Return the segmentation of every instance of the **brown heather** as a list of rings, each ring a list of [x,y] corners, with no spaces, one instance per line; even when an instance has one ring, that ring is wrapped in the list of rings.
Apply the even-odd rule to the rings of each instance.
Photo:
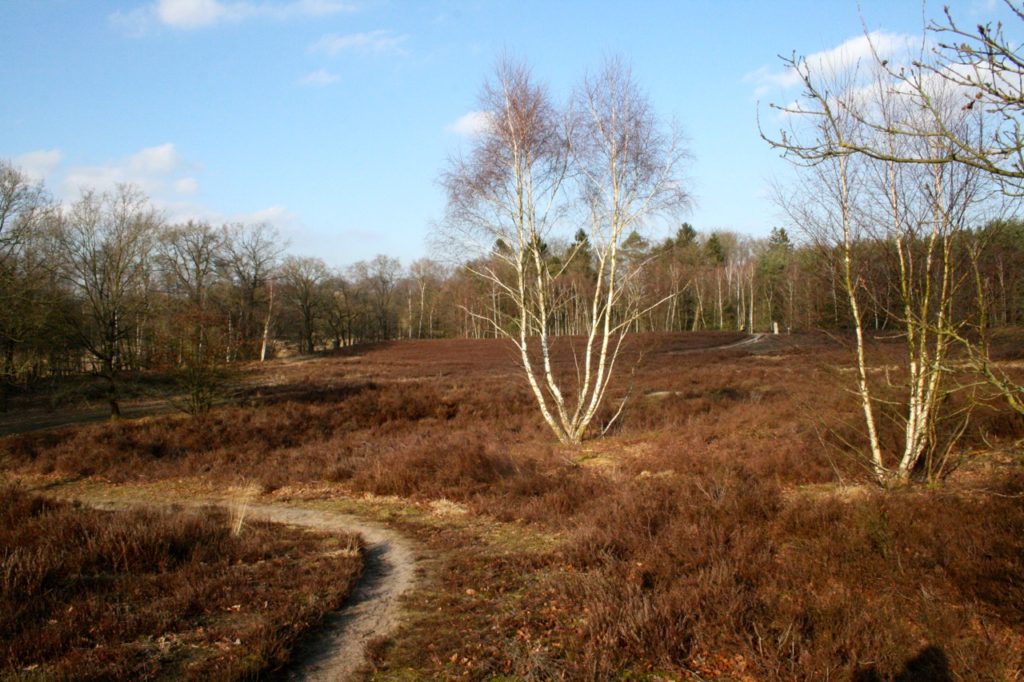
[[[963,464],[943,486],[898,492],[876,490],[850,448],[862,443],[848,349],[821,335],[771,337],[756,345],[712,349],[745,338],[737,334],[694,333],[635,336],[620,366],[616,395],[630,394],[628,406],[603,439],[587,441],[578,451],[558,448],[536,414],[509,345],[496,341],[415,341],[370,346],[267,367],[247,389],[239,406],[217,409],[204,419],[165,417],[8,437],[1,442],[7,469],[67,476],[96,476],[115,482],[196,476],[223,483],[259,479],[266,490],[326,481],[341,491],[460,502],[474,514],[559,538],[554,550],[486,552],[482,538],[447,527],[406,525],[427,544],[446,553],[437,593],[422,597],[420,621],[389,642],[376,642],[371,658],[383,669],[411,668],[428,677],[605,679],[653,674],[710,679],[1014,679],[1024,673],[1024,478],[1014,441],[1024,436],[1024,422],[981,394],[962,442]],[[902,351],[898,342],[879,341],[869,350],[879,373]],[[560,339],[558,371],[573,372],[570,344]]]
[[[248,679],[286,664],[301,634],[342,603],[361,572],[362,562],[358,553],[333,553],[338,543],[356,543],[356,538],[329,538],[266,523],[250,521],[235,535],[227,512],[210,507],[196,512],[148,511],[101,511],[32,495],[14,486],[4,486],[0,493],[0,679],[140,680],[145,679]]]

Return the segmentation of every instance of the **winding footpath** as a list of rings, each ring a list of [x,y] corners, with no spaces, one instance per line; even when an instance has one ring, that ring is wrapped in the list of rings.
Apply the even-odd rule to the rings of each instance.
[[[253,504],[246,507],[246,517],[328,532],[358,533],[364,541],[364,568],[362,576],[341,610],[329,614],[317,634],[300,646],[295,656],[295,664],[276,675],[277,679],[317,682],[333,682],[350,679],[365,662],[366,645],[373,639],[387,635],[399,622],[399,598],[415,585],[417,556],[413,543],[402,535],[382,525],[366,521],[354,515],[289,505]],[[102,509],[171,506],[171,502],[148,501],[128,502],[76,498],[85,504]],[[216,499],[200,499],[176,503],[187,508],[231,503]]]
[[[414,586],[416,556],[410,541],[394,531],[351,515],[304,508],[260,505],[248,508],[254,518],[331,532],[336,531],[359,533],[365,544],[363,574],[343,608],[327,617],[320,633],[300,647],[295,656],[297,664],[282,674],[283,679],[323,682],[349,679],[365,661],[366,645],[373,639],[387,635],[399,622],[399,598]]]

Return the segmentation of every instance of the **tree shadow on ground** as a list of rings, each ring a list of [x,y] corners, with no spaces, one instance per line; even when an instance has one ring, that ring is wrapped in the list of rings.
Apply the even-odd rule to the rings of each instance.
[[[948,658],[942,649],[936,646],[928,646],[906,662],[903,670],[891,678],[892,682],[952,682],[954,678],[950,670]],[[874,665],[857,671],[852,678],[852,682],[882,682],[888,678],[882,676]]]

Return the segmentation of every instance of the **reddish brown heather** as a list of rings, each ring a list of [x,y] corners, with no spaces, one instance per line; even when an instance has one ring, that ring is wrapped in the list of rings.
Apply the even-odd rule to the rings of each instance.
[[[272,524],[248,521],[237,535],[225,511],[208,507],[198,513],[142,511],[106,512],[34,496],[9,485],[0,490],[0,677],[7,679],[26,673],[44,679],[113,680],[170,679],[248,679],[286,664],[299,637],[342,603],[361,572],[360,553],[335,550],[359,546],[356,537],[320,536]]]
[[[341,490],[458,501],[475,513],[565,536],[557,550],[520,556],[486,550],[483,539],[431,526],[412,528],[447,557],[439,591],[423,596],[418,624],[376,653],[381,666],[407,666],[434,677],[515,674],[528,678],[599,679],[652,672],[774,679],[942,679],[941,674],[976,679],[1010,679],[1023,671],[1024,516],[1019,454],[1010,456],[1011,466],[984,468],[985,458],[967,457],[962,470],[941,489],[896,493],[874,491],[850,447],[862,444],[848,348],[823,336],[770,337],[756,344],[723,348],[746,338],[738,334],[699,333],[636,336],[621,360],[613,395],[630,395],[625,411],[612,425],[613,405],[605,407],[606,437],[572,451],[558,447],[538,416],[509,345],[498,341],[425,341],[382,344],[299,361],[271,364],[240,406],[216,410],[203,420],[170,417],[17,436],[2,440],[6,466],[24,471],[98,476],[117,482],[195,476],[224,483],[258,479],[267,488],[328,481]],[[1024,435],[1024,421],[981,395],[962,442],[963,450],[1007,448]],[[898,384],[899,340],[881,340],[871,346],[872,373]],[[562,338],[556,346],[558,372],[575,371],[571,344]],[[883,418],[885,441],[894,448],[896,427]],[[950,398],[950,407],[967,404],[964,395]]]

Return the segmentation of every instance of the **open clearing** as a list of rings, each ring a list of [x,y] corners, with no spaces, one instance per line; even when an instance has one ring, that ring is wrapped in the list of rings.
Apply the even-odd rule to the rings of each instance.
[[[867,485],[863,467],[845,453],[844,442],[857,441],[854,397],[847,392],[849,352],[826,337],[695,333],[635,336],[631,341],[614,394],[631,398],[605,436],[571,450],[557,446],[536,413],[510,346],[498,341],[412,341],[366,346],[252,369],[235,405],[217,408],[201,421],[175,414],[10,435],[0,440],[6,476],[49,494],[111,504],[220,501],[281,522],[354,530],[366,542],[369,581],[319,641],[314,634],[298,657],[315,668],[326,654],[361,668],[352,675],[383,679],[489,678],[540,679],[604,679],[621,676],[679,679],[911,679],[1013,679],[1024,671],[1024,473],[1017,441],[1024,435],[1020,419],[979,405],[964,439],[964,462],[944,486],[889,494]],[[881,366],[900,347],[882,341],[872,346],[872,361]],[[559,339],[559,371],[572,372],[572,350]]]

